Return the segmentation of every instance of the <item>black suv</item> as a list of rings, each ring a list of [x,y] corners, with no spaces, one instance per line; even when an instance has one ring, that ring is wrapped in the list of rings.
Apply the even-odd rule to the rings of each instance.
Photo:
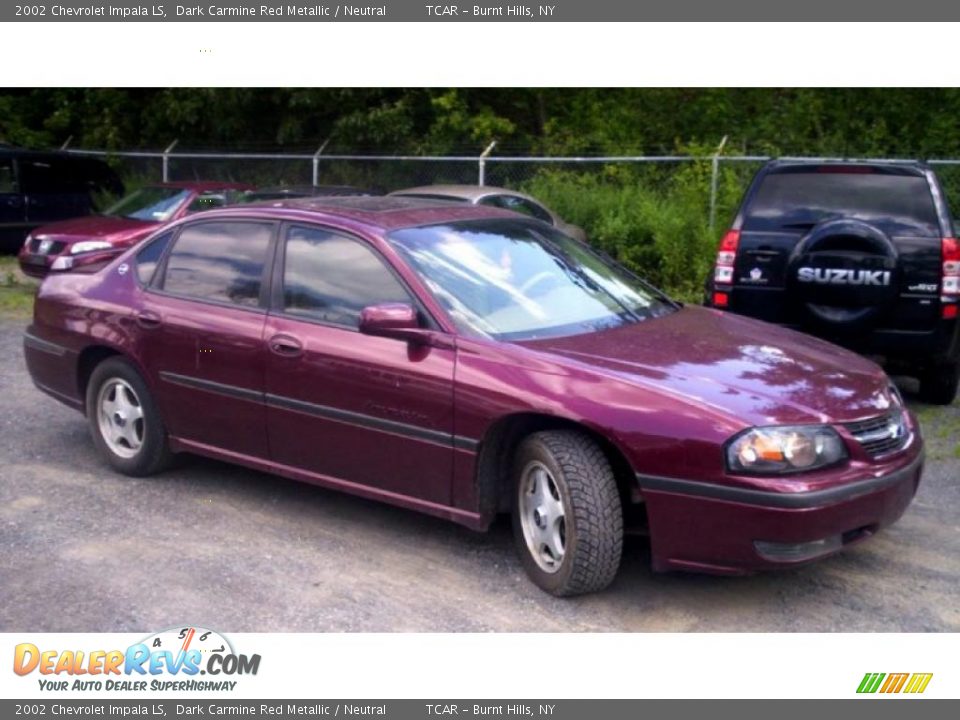
[[[708,281],[706,304],[808,332],[862,353],[883,356],[891,370],[919,378],[921,399],[934,404],[949,404],[956,395],[960,373],[960,251],[948,206],[935,173],[924,163],[851,161],[824,162],[774,161],[764,166],[752,181],[731,228],[720,242],[713,276]]]
[[[34,228],[51,222],[90,214],[93,209],[93,195],[102,192],[118,195],[123,193],[123,185],[116,173],[102,160],[60,152],[35,151],[7,145],[0,145],[0,251],[17,252],[28,232]]]

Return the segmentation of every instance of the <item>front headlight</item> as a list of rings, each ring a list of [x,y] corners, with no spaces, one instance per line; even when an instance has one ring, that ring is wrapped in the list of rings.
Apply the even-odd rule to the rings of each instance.
[[[74,255],[89,252],[112,249],[114,247],[111,243],[104,241],[82,241],[73,244],[70,249],[70,254]]]
[[[834,429],[828,426],[756,427],[742,433],[729,442],[726,449],[727,470],[739,474],[783,474],[812,470],[835,464],[848,457],[846,446]]]

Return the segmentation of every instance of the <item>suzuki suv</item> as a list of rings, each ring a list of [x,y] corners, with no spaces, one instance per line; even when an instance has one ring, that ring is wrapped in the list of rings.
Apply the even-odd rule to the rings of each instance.
[[[952,403],[960,380],[960,323],[957,316],[960,297],[960,250],[947,203],[935,173],[923,163],[772,161],[759,171],[747,192],[730,230],[720,243],[706,299],[708,305],[805,331],[866,354],[882,356],[892,370],[919,378],[921,400],[936,404]]]

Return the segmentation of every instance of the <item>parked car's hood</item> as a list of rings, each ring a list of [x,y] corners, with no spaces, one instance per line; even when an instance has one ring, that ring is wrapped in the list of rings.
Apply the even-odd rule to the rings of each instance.
[[[145,236],[157,227],[158,223],[123,217],[109,216],[86,216],[42,226],[33,232],[33,237],[48,237],[68,244],[84,240],[101,239],[113,242],[131,241]]]
[[[847,422],[877,415],[891,405],[890,382],[879,366],[851,352],[812,337],[733,314],[696,307],[686,307],[668,316],[601,332],[521,343],[527,347],[570,359],[666,393],[710,405],[752,424],[782,424],[816,422]]]

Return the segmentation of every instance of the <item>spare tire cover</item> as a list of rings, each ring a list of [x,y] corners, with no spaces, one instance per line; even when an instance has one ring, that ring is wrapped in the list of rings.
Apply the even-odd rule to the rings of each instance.
[[[898,255],[896,247],[886,233],[865,221],[840,219],[827,221],[817,225],[797,244],[790,256],[787,273],[788,291],[792,299],[800,305],[807,319],[819,325],[841,330],[869,329],[891,309],[899,294]]]

